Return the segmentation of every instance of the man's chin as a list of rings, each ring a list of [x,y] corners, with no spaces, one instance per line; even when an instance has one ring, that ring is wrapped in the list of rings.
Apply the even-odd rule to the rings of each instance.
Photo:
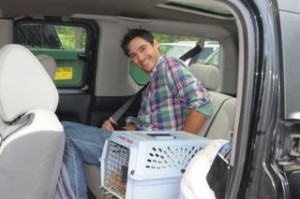
[[[153,70],[154,69],[150,69],[148,70],[144,70],[147,74],[151,74]]]

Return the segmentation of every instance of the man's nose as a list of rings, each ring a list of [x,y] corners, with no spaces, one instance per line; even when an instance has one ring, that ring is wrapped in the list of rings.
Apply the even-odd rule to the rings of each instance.
[[[137,53],[137,56],[136,54],[138,61],[142,61],[144,56],[143,53]]]

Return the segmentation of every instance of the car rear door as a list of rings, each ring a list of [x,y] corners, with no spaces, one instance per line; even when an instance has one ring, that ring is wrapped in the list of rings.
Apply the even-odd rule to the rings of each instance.
[[[57,114],[60,120],[65,120],[79,122],[85,124],[89,124],[90,113],[91,93],[93,92],[94,78],[94,71],[96,67],[96,57],[99,32],[98,27],[94,21],[88,20],[81,20],[75,19],[63,20],[59,18],[47,18],[40,20],[27,18],[21,19],[15,22],[15,27],[14,42],[25,46],[29,49],[36,55],[41,54],[45,54],[54,58],[57,64],[57,68],[54,81],[59,91],[60,98],[57,110]]]

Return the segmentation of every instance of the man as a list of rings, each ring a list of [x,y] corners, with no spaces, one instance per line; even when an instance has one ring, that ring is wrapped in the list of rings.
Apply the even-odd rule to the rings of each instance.
[[[131,29],[124,37],[121,46],[125,54],[131,58],[133,62],[147,73],[150,78],[147,88],[143,91],[142,102],[137,118],[134,123],[131,123],[122,128],[126,130],[183,130],[195,134],[197,134],[205,120],[212,112],[212,105],[208,92],[192,74],[188,68],[179,60],[173,57],[166,57],[161,55],[158,48],[158,44],[151,33],[145,30],[139,29]],[[83,163],[86,162],[90,164],[99,164],[98,159],[101,155],[105,140],[109,137],[114,128],[112,124],[117,122],[109,118],[103,125],[101,129],[95,127],[87,126],[70,122],[63,122],[66,135],[66,141],[64,157],[64,162],[69,173],[72,186],[77,199],[87,198],[86,193],[86,185],[84,173]]]

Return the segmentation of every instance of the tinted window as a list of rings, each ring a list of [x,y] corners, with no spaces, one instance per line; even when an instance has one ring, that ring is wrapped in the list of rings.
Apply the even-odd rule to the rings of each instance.
[[[87,51],[87,28],[73,25],[61,25],[40,23],[36,22],[37,23],[21,23],[16,25],[15,32],[15,43],[23,45],[26,47],[36,55],[40,54],[44,54],[48,55],[52,57],[56,60],[57,66],[55,77],[55,84],[60,87],[79,87],[84,85],[83,77],[86,72],[85,61],[78,58]]]
[[[220,50],[218,49],[216,50],[202,62],[205,64],[208,65],[213,65],[218,67],[219,66],[220,54]]]

